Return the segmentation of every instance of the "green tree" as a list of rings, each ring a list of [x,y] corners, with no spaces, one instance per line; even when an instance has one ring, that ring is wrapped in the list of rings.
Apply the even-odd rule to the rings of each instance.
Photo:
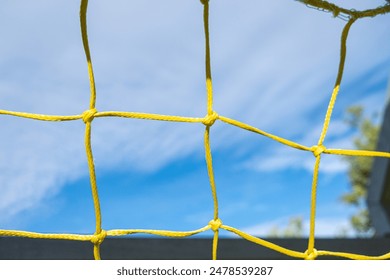
[[[351,226],[359,236],[367,235],[372,229],[368,211],[365,201],[367,196],[367,186],[369,182],[372,166],[373,158],[371,157],[350,156],[352,157],[346,157],[347,162],[349,163],[348,174],[351,185],[351,190],[343,195],[342,195],[341,199],[343,202],[356,208],[356,212],[350,219]],[[376,117],[369,118],[364,115],[363,107],[359,106],[353,106],[347,109],[347,121],[350,126],[358,131],[358,136],[354,138],[354,147],[359,150],[375,150],[377,143],[380,128],[378,124],[375,124],[374,119]]]

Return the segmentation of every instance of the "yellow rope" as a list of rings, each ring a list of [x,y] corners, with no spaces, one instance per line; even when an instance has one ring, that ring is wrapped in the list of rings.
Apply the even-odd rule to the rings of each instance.
[[[339,90],[344,70],[345,61],[346,55],[346,42],[351,25],[355,22],[355,19],[350,19],[346,25],[343,30],[341,38],[341,46],[340,59],[338,73],[335,84],[333,92],[329,103],[324,122],[322,131],[317,145],[313,146],[312,150],[313,154],[316,158],[314,167],[312,184],[311,195],[310,220],[309,238],[308,242],[307,257],[309,259],[314,259],[317,257],[317,253],[315,249],[315,219],[316,215],[318,175],[320,166],[321,155],[326,149],[323,145],[329,126],[332,114]]]
[[[338,72],[335,84],[329,105],[327,110],[322,132],[320,138],[318,142],[318,146],[321,146],[323,144],[330,122],[331,117],[336,100],[337,97],[339,92],[340,85],[343,75],[347,49],[346,44],[347,39],[350,28],[355,21],[355,19],[350,19],[346,25],[345,26],[342,33],[341,40],[341,44],[340,59]]]
[[[90,241],[94,235],[89,235],[67,234],[60,234],[42,233],[30,232],[26,231],[8,230],[0,230],[0,236],[18,237],[35,238],[56,239],[72,240],[77,241]]]
[[[87,61],[90,84],[90,109],[85,111],[83,114],[83,120],[86,126],[85,133],[85,146],[88,164],[93,202],[95,211],[95,236],[90,240],[94,245],[94,258],[100,261],[100,244],[103,242],[106,235],[101,226],[102,222],[99,197],[94,164],[93,154],[91,144],[91,138],[92,122],[97,111],[95,107],[96,99],[96,90],[92,64],[87,33],[87,14],[88,0],[82,0],[80,7],[80,18],[82,38],[84,48]]]
[[[70,116],[57,116],[51,115],[35,114],[23,112],[17,112],[5,110],[0,110],[0,115],[6,115],[24,118],[37,120],[46,121],[70,121],[75,120],[82,119],[83,115],[82,114],[78,115]]]
[[[273,250],[292,257],[301,258],[305,258],[305,254],[300,252],[287,249],[273,243],[251,235],[232,227],[226,225],[222,225],[221,228],[234,233],[243,238],[249,241],[265,247],[269,248]]]
[[[212,259],[217,259],[219,231],[221,229],[231,232],[249,241],[292,257],[311,260],[321,256],[332,256],[353,259],[371,260],[380,259],[390,259],[390,252],[379,256],[368,256],[343,252],[334,252],[315,249],[315,232],[317,188],[322,153],[334,155],[382,157],[390,158],[390,153],[386,152],[342,149],[330,149],[323,145],[329,126],[332,114],[340,88],[344,70],[347,48],[346,44],[349,30],[354,22],[360,18],[367,17],[372,17],[382,14],[390,13],[390,5],[386,5],[373,9],[362,11],[342,8],[326,1],[318,0],[298,0],[309,6],[325,11],[332,12],[334,16],[344,15],[348,20],[341,34],[340,61],[337,76],[328,106],[320,137],[316,145],[309,147],[281,137],[274,135],[242,122],[219,115],[213,108],[213,97],[211,67],[209,24],[209,0],[200,0],[203,6],[203,16],[205,39],[205,59],[207,110],[205,117],[195,117],[175,116],[136,112],[126,112],[114,111],[98,112],[95,107],[96,101],[96,90],[91,57],[87,33],[87,14],[88,0],[81,0],[80,7],[80,26],[83,45],[87,62],[90,87],[90,101],[89,108],[82,113],[77,115],[62,116],[0,110],[0,115],[25,118],[42,121],[69,121],[82,120],[85,124],[85,147],[89,171],[91,190],[95,214],[95,234],[57,234],[10,230],[0,230],[0,236],[8,236],[32,238],[59,239],[92,242],[94,246],[93,254],[95,259],[100,259],[100,246],[107,236],[123,236],[135,234],[148,234],[176,238],[183,238],[195,235],[209,230],[213,231]],[[92,123],[95,118],[104,118],[106,117],[116,117],[174,122],[199,123],[205,124],[204,140],[205,158],[213,203],[213,217],[207,225],[199,229],[191,231],[176,231],[145,229],[118,229],[106,230],[102,229],[102,220],[91,141]],[[228,225],[224,225],[219,217],[218,199],[212,161],[212,153],[210,143],[210,129],[217,120],[244,130],[255,133],[292,148],[312,153],[315,158],[311,190],[310,229],[307,249],[303,252],[294,251],[246,233]]]
[[[220,116],[219,119],[224,122],[231,125],[250,131],[264,136],[276,141],[280,143],[296,149],[307,151],[311,151],[311,148],[305,146],[283,138],[266,132],[254,127],[244,123],[226,117]]]
[[[358,11],[354,9],[348,9],[340,7],[332,3],[322,0],[296,0],[303,3],[311,7],[321,10],[330,12],[336,17],[342,15],[346,15],[341,18],[355,18],[355,19],[367,17],[374,17],[378,15],[385,14],[390,12],[390,5],[387,4],[376,8],[362,11]]]
[[[86,57],[87,61],[89,78],[90,84],[90,109],[94,109],[95,108],[96,98],[96,93],[95,82],[94,78],[92,62],[90,52],[88,40],[87,29],[87,14],[88,0],[81,0],[80,9],[80,22],[81,26],[82,40]]]
[[[213,111],[212,112],[213,100],[212,82],[211,71],[210,46],[209,33],[209,0],[203,0],[201,1],[204,6],[204,21],[205,43],[205,48],[206,52],[205,53],[206,57],[205,62],[206,60],[206,79],[207,99],[207,113],[208,115],[212,115]]]

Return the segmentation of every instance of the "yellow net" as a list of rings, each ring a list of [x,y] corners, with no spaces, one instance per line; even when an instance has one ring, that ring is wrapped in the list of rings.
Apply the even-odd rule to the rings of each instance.
[[[100,246],[107,236],[122,236],[140,233],[176,238],[182,238],[195,235],[212,229],[214,235],[212,249],[212,259],[217,259],[217,252],[220,229],[231,232],[249,241],[292,257],[304,259],[315,259],[319,256],[333,256],[354,259],[390,259],[390,252],[379,256],[368,256],[343,252],[336,252],[316,249],[315,244],[316,209],[317,187],[318,176],[322,154],[350,156],[390,157],[390,153],[377,151],[333,149],[328,148],[323,145],[327,133],[343,74],[347,48],[346,44],[349,31],[354,22],[360,19],[390,13],[390,5],[386,4],[378,8],[361,11],[346,9],[322,0],[298,0],[308,6],[324,11],[331,12],[334,16],[344,19],[346,23],[341,35],[340,58],[338,72],[333,91],[331,95],[322,130],[317,143],[311,147],[299,144],[233,119],[217,114],[213,108],[213,99],[209,34],[209,0],[199,0],[203,6],[203,14],[205,41],[206,88],[207,98],[207,116],[197,118],[181,116],[175,116],[135,112],[128,112],[110,111],[100,112],[95,108],[96,94],[95,83],[87,33],[87,14],[88,0],[81,0],[80,11],[80,18],[82,39],[88,67],[90,87],[90,100],[89,109],[78,115],[63,116],[35,114],[24,112],[17,112],[5,110],[0,110],[0,115],[6,115],[44,121],[69,121],[82,120],[85,124],[85,147],[88,163],[91,187],[95,213],[95,233],[90,235],[76,234],[51,234],[11,230],[0,230],[0,236],[12,236],[32,238],[59,239],[81,241],[88,241],[94,243],[94,259],[100,259]],[[140,229],[118,229],[106,230],[102,228],[100,204],[91,143],[92,120],[103,117],[116,117],[176,122],[201,123],[205,124],[204,140],[205,156],[212,196],[214,204],[214,213],[210,222],[200,229],[189,231],[148,230]],[[311,191],[310,229],[307,249],[303,252],[288,249],[251,235],[225,224],[219,219],[218,206],[218,199],[212,161],[212,154],[210,146],[210,129],[217,120],[242,129],[267,137],[289,147],[309,152],[314,155],[315,161]]]

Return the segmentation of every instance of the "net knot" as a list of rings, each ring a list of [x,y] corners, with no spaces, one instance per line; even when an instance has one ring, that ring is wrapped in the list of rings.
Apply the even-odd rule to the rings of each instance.
[[[321,154],[325,151],[326,151],[326,147],[322,145],[316,146],[318,145],[316,145],[312,147],[311,150],[316,158],[318,156]]]
[[[91,239],[91,242],[96,245],[100,245],[104,240],[107,235],[107,232],[104,230],[103,230],[98,234],[95,233]]]
[[[94,108],[92,109],[91,109],[84,111],[82,115],[82,120],[83,118],[84,123],[90,122],[94,119],[95,115],[97,112],[98,111]]]
[[[222,225],[222,221],[218,218],[214,220],[211,220],[209,223],[209,226],[210,224],[212,230],[215,232],[215,231],[219,231],[218,230],[221,226]]]
[[[308,250],[305,251],[305,259],[308,260],[315,260],[318,256],[318,252],[315,248],[310,252],[310,254]]]
[[[202,123],[207,126],[212,126],[219,117],[219,115],[214,111],[210,114],[206,115],[203,119]]]
[[[332,13],[335,18],[339,16],[340,14],[340,10],[339,9],[336,9],[332,10]]]

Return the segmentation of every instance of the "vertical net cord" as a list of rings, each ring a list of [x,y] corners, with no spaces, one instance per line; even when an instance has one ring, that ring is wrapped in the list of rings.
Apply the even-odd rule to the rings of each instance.
[[[206,125],[204,137],[205,156],[208,173],[212,194],[214,205],[214,214],[212,223],[217,226],[212,227],[214,233],[212,251],[212,259],[217,260],[218,239],[220,222],[218,214],[218,202],[215,182],[212,161],[212,156],[210,144],[210,127],[214,122],[212,121]],[[203,5],[203,19],[204,23],[205,43],[205,57],[206,79],[207,103],[207,117],[212,118],[213,115],[215,115],[213,111],[213,98],[212,83],[211,66],[210,51],[209,28],[209,0],[200,0]]]
[[[205,130],[204,142],[205,148],[205,155],[207,168],[212,194],[214,205],[214,218],[213,216],[212,224],[217,224],[219,220],[218,213],[218,202],[217,198],[216,187],[214,178],[212,162],[212,156],[211,152],[209,136],[210,134],[210,128],[208,125]],[[217,257],[218,238],[219,230],[219,226],[213,227],[212,228],[214,232],[213,243],[212,254],[212,258],[214,261]]]
[[[318,146],[322,145],[325,139],[329,126],[334,106],[338,95],[340,84],[341,83],[344,71],[344,67],[346,58],[347,48],[346,44],[350,28],[356,20],[355,18],[351,18],[347,23],[344,28],[342,32],[341,40],[340,55],[340,59],[337,77],[335,83],[331,98],[328,107],[326,114],[324,123],[320,138],[318,142]]]
[[[317,195],[318,176],[320,165],[321,155],[326,149],[323,145],[329,126],[332,114],[339,90],[341,81],[343,76],[345,62],[347,50],[347,46],[346,46],[349,30],[352,25],[356,20],[356,18],[351,18],[344,27],[341,38],[340,58],[337,77],[335,83],[334,87],[329,104],[327,110],[323,127],[317,146],[313,153],[316,158],[313,175],[312,184],[311,196],[310,219],[310,230],[308,244],[308,248],[306,254],[308,259],[316,259],[315,240],[315,226]]]
[[[86,126],[85,133],[85,145],[88,164],[93,202],[94,206],[96,223],[95,234],[91,241],[94,245],[94,257],[96,260],[100,260],[100,245],[103,241],[105,236],[100,225],[102,225],[101,216],[100,203],[98,193],[92,148],[91,145],[91,123],[96,112],[95,106],[96,100],[96,91],[92,63],[89,46],[87,32],[87,14],[88,0],[81,0],[80,9],[80,19],[82,38],[83,44],[88,66],[88,70],[90,85],[90,102],[89,109],[85,113],[85,117],[83,117]]]
[[[96,93],[95,82],[94,78],[92,62],[90,52],[88,40],[87,29],[87,16],[88,0],[81,0],[80,11],[80,19],[82,38],[83,45],[87,61],[88,66],[88,70],[90,85],[90,108],[91,110],[95,108],[96,98]]]
[[[207,114],[210,115],[213,113],[213,97],[212,84],[211,65],[210,50],[209,29],[209,0],[202,0],[204,7],[203,17],[204,19],[205,44],[206,72],[206,78],[207,100]]]

